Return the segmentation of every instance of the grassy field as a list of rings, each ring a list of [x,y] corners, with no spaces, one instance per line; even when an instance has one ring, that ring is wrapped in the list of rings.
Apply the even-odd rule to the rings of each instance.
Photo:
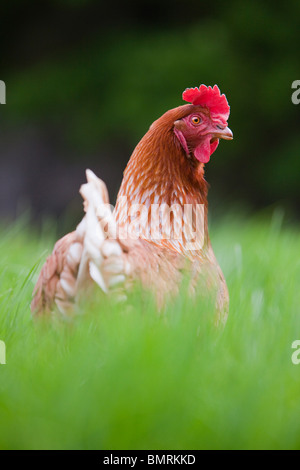
[[[292,342],[300,337],[300,229],[286,226],[279,211],[269,218],[263,216],[253,219],[229,218],[210,228],[215,251],[226,277],[230,293],[230,316],[224,331],[213,329],[208,319],[211,315],[210,308],[199,303],[195,305],[182,296],[171,305],[163,316],[158,315],[150,298],[143,301],[138,293],[133,293],[127,303],[121,305],[99,294],[82,308],[82,314],[69,323],[55,319],[33,321],[29,308],[34,276],[52,247],[54,238],[46,227],[43,234],[36,235],[22,223],[0,230],[0,339],[6,343],[6,365],[0,365],[0,449],[249,449],[300,449],[300,367],[291,363]]]

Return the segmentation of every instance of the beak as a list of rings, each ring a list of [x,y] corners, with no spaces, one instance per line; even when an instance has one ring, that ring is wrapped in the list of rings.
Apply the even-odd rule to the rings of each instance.
[[[218,124],[212,133],[212,134],[214,138],[221,138],[227,140],[232,140],[233,138],[233,134],[229,127],[223,127],[219,125]]]

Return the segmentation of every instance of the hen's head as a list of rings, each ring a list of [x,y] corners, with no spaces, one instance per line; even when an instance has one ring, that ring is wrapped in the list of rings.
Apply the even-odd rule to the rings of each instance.
[[[186,89],[183,93],[183,99],[191,103],[191,105],[187,105],[181,108],[186,108],[187,113],[182,117],[174,122],[174,132],[186,154],[190,157],[192,153],[199,162],[204,163],[208,162],[212,153],[216,150],[220,138],[229,140],[233,138],[233,134],[227,126],[227,120],[229,116],[230,108],[224,94],[221,95],[219,89],[216,84],[213,88],[202,85],[198,88],[192,88]]]

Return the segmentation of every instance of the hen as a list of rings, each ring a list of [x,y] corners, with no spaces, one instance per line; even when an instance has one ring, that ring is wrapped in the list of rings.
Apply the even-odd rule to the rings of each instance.
[[[207,222],[207,185],[204,175],[204,167],[217,147],[220,139],[232,139],[233,135],[227,125],[230,109],[225,95],[220,93],[219,87],[202,86],[186,89],[183,93],[182,98],[189,103],[169,110],[154,122],[136,147],[126,167],[114,210],[110,207],[106,186],[88,169],[86,173],[87,183],[81,186],[80,192],[84,200],[85,216],[74,232],[68,234],[57,242],[51,255],[47,259],[41,271],[35,287],[31,307],[34,313],[50,312],[56,304],[61,313],[68,314],[81,295],[88,295],[88,286],[96,283],[107,293],[114,285],[122,283],[125,292],[136,279],[146,288],[154,291],[159,306],[163,306],[167,299],[177,294],[185,272],[189,275],[189,290],[191,295],[200,292],[205,295],[214,293],[216,305],[216,322],[225,322],[227,318],[229,297],[225,279],[215,257],[209,238]]]

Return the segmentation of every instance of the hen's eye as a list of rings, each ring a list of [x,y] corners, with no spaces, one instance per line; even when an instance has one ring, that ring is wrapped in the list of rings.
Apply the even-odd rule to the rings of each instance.
[[[200,123],[201,122],[201,118],[198,116],[193,116],[191,119],[192,123],[196,125]]]

